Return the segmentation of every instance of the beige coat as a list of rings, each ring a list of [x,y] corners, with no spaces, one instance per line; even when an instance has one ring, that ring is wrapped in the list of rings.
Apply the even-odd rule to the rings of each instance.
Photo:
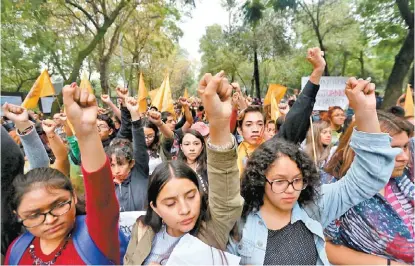
[[[197,236],[199,239],[207,244],[223,250],[225,250],[229,238],[229,234],[235,223],[239,219],[241,215],[243,204],[243,199],[240,194],[240,184],[239,173],[237,165],[237,157],[236,148],[225,152],[219,152],[208,148],[208,161],[209,199],[209,207],[211,215],[211,219],[202,225],[200,232]],[[131,237],[124,260],[124,264],[135,265],[141,265],[150,253],[155,232],[148,226],[136,223],[134,226]],[[214,237],[218,243],[212,243],[205,236]]]

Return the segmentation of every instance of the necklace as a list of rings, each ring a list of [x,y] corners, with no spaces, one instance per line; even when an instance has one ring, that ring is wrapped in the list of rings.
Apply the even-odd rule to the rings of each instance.
[[[32,243],[29,247],[29,252],[33,261],[32,265],[54,265],[57,259],[62,253],[63,251],[66,247],[68,243],[71,236],[71,233],[66,237],[65,242],[63,245],[55,255],[53,259],[49,261],[45,262],[43,260],[36,256],[34,249],[34,245]]]

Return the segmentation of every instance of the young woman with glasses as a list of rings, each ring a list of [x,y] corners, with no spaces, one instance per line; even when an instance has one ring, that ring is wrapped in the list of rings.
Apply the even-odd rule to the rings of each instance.
[[[161,159],[159,150],[160,148],[159,134],[159,130],[157,126],[151,121],[147,118],[143,118],[142,121],[142,125],[144,130],[145,142],[149,156],[149,175],[151,175],[156,167],[162,163],[162,159]]]
[[[28,231],[17,239],[9,247],[6,257],[6,264],[21,265],[49,265],[56,264],[75,265],[94,264],[88,255],[94,254],[92,259],[99,257],[103,259],[100,264],[111,263],[120,264],[120,254],[118,232],[119,209],[114,189],[109,161],[105,154],[97,128],[97,108],[95,96],[88,93],[86,89],[82,90],[74,84],[63,88],[63,98],[66,112],[76,132],[82,157],[82,168],[84,179],[86,195],[86,217],[77,208],[77,196],[74,190],[70,179],[57,170],[50,168],[43,168],[33,169],[24,175],[20,175],[13,180],[11,206],[14,211],[15,217]],[[100,250],[100,255],[96,254],[93,250]],[[84,236],[80,238],[80,232],[84,232]],[[84,248],[86,243],[89,248]]]
[[[346,115],[344,111],[341,107],[337,106],[333,106],[329,108],[328,113],[328,121],[330,125],[332,132],[332,141],[331,143],[336,146],[343,132],[343,127],[346,119]]]
[[[247,165],[243,175],[241,190],[241,194],[245,201],[241,220],[233,232],[228,248],[230,252],[241,257],[241,264],[260,265],[314,265],[319,264],[330,265],[324,248],[325,242],[323,230],[328,224],[354,206],[376,194],[387,182],[393,169],[395,156],[401,151],[391,148],[389,135],[381,133],[376,111],[376,101],[374,91],[375,85],[367,81],[350,78],[345,91],[351,105],[356,112],[356,127],[349,145],[354,149],[356,156],[345,178],[333,184],[320,186],[320,178],[313,162],[307,155],[296,146],[281,140],[271,140],[261,145],[253,154]]]

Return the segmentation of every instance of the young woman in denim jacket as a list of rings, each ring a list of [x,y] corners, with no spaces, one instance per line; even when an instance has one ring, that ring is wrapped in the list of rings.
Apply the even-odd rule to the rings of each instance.
[[[345,91],[351,106],[356,112],[356,126],[350,144],[356,155],[351,167],[343,179],[333,184],[320,186],[319,176],[312,160],[295,146],[283,141],[268,141],[255,151],[248,163],[242,179],[241,195],[245,198],[244,208],[240,222],[233,232],[228,248],[230,252],[241,257],[241,264],[295,264],[319,264],[330,265],[325,250],[325,241],[323,230],[328,224],[352,207],[376,194],[387,182],[393,169],[395,156],[400,153],[400,149],[391,148],[389,135],[381,133],[376,111],[375,85],[369,81],[350,78],[347,83]]]

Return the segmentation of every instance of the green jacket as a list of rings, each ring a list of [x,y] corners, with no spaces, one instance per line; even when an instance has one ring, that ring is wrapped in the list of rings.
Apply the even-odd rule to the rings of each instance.
[[[211,213],[211,219],[202,224],[199,234],[197,236],[200,240],[209,245],[225,251],[230,232],[241,215],[244,201],[240,194],[240,184],[239,173],[237,165],[236,145],[234,148],[228,151],[220,152],[207,148],[208,156],[207,162],[208,166],[209,194],[209,209]],[[150,253],[155,232],[149,227],[137,222],[134,226],[131,237],[124,260],[124,264],[135,265],[141,265]],[[211,243],[206,236],[214,237],[217,242]]]

